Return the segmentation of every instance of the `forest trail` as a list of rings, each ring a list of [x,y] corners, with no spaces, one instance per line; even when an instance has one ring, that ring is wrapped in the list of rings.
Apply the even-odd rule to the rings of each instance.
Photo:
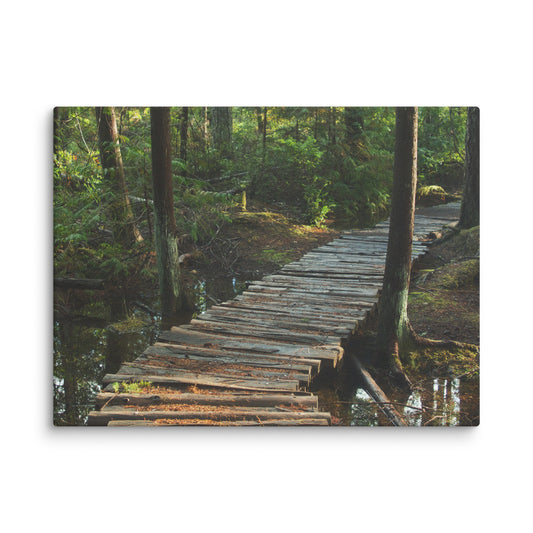
[[[268,425],[331,425],[331,414],[319,410],[318,397],[308,391],[311,382],[323,368],[340,366],[348,340],[376,306],[384,272],[388,233],[388,220],[368,230],[346,231],[338,238],[313,250],[277,272],[251,284],[246,291],[232,300],[214,306],[189,323],[161,333],[158,341],[133,362],[124,363],[116,373],[104,376],[104,389],[97,396],[96,409],[89,414],[88,424],[117,426],[190,425],[225,425],[229,426]],[[453,203],[416,210],[413,258],[425,253],[428,234],[459,220],[460,203]]]

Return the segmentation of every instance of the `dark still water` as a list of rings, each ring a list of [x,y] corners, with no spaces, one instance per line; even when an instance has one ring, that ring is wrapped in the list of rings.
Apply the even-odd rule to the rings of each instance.
[[[169,324],[163,324],[158,309],[158,299],[156,294],[127,303],[121,300],[113,302],[92,301],[78,308],[67,316],[55,314],[53,335],[54,355],[53,363],[54,425],[86,425],[89,412],[94,409],[94,399],[100,390],[103,377],[109,373],[115,373],[122,363],[135,360],[149,346],[155,343],[161,330],[168,329],[173,325],[188,323],[192,317],[192,313],[177,317]],[[204,311],[213,304],[233,298],[245,289],[247,282],[232,278],[218,278],[213,280],[197,282],[192,290],[198,314]],[[117,319],[117,309],[128,318]]]
[[[430,378],[418,384],[416,390],[406,393],[397,392],[387,392],[390,401],[409,426],[421,427],[426,426],[474,426],[479,424],[479,380],[462,380],[455,378]],[[346,383],[347,379],[341,386],[336,379],[318,386],[314,391],[318,396],[321,408],[330,412],[336,424],[344,426],[392,426],[381,408],[357,382]]]
[[[157,296],[153,295],[127,304],[112,302],[91,301],[69,313],[69,319],[56,313],[53,332],[54,352],[53,367],[54,424],[60,426],[86,426],[89,411],[94,410],[94,400],[100,389],[104,375],[116,372],[122,363],[136,359],[149,346],[156,342],[160,331],[181,323],[189,323],[191,314],[178,317],[170,324],[162,324],[158,309]],[[409,424],[414,426],[437,425],[451,426],[458,425],[475,425],[479,413],[477,384],[456,379],[429,379],[421,384],[420,389],[406,396],[396,395],[389,398],[406,418]],[[348,376],[342,374],[324,378],[311,389],[318,395],[321,409],[328,411],[333,415],[333,424],[347,426],[386,426],[391,424],[380,408],[359,385]],[[230,277],[197,282],[194,291],[198,314],[205,311],[213,304],[233,298],[247,287],[248,281]],[[119,320],[114,314],[118,308],[127,311],[127,318]]]

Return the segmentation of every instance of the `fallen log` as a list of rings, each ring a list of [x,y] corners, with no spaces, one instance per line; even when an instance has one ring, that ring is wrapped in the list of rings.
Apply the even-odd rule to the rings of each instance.
[[[100,290],[104,289],[104,279],[91,279],[69,278],[54,278],[54,286],[60,288],[78,289],[85,290]]]
[[[403,427],[408,425],[403,417],[398,412],[383,391],[375,381],[370,374],[361,364],[355,356],[350,356],[356,370],[360,375],[363,381],[365,389],[375,402],[376,402],[393,425]]]

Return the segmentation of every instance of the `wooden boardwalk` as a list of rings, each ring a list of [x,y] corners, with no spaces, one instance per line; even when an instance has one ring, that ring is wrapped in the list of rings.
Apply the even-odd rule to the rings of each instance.
[[[135,361],[123,364],[116,374],[109,374],[104,377],[105,388],[96,397],[96,410],[89,414],[88,425],[131,426],[179,425],[267,426],[298,425],[331,425],[331,414],[319,410],[318,397],[308,391],[311,382],[325,366],[337,367],[342,360],[346,343],[377,303],[383,275],[388,235],[388,220],[369,230],[347,231],[333,241],[317,248],[277,272],[251,284],[246,291],[232,300],[213,307],[189,323],[161,333],[156,344],[147,348]],[[459,203],[422,210],[415,218],[414,258],[425,252],[427,241],[423,237],[458,219]],[[150,382],[146,387],[127,385],[136,382]]]

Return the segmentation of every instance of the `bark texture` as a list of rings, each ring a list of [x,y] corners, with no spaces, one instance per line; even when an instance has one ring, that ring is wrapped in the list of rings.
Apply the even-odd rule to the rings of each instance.
[[[186,161],[187,157],[187,146],[189,114],[189,108],[183,106],[180,121],[180,142],[179,155],[181,160]]]
[[[170,114],[170,108],[158,108],[150,108],[151,122],[152,169],[154,212],[156,248],[162,314],[165,319],[171,317],[182,309],[184,302],[181,289],[179,263],[178,240],[173,203],[173,193],[171,163]]]
[[[480,112],[478,107],[468,107],[467,128],[465,146],[465,157],[464,190],[459,225],[462,228],[467,229],[479,225],[480,221],[480,193],[479,189],[480,185]]]
[[[119,142],[115,111],[114,107],[95,107],[98,130],[98,142],[102,168],[111,181],[112,188],[114,192],[114,198],[112,202],[112,207],[114,223],[114,235],[118,241],[128,245],[136,241],[143,241],[142,237],[135,223],[129,199]]]
[[[223,157],[230,157],[232,153],[232,132],[233,128],[232,113],[232,107],[214,107],[211,109],[212,125],[212,137],[213,147],[220,152]]]
[[[417,145],[418,113],[415,107],[404,107],[396,109],[396,124],[395,153],[393,173],[393,184],[388,245],[383,286],[379,304],[378,335],[378,352],[382,357],[385,365],[401,371],[401,363],[399,357],[399,349],[409,337],[410,332],[407,311],[407,302],[410,279],[415,200],[417,177]]]

